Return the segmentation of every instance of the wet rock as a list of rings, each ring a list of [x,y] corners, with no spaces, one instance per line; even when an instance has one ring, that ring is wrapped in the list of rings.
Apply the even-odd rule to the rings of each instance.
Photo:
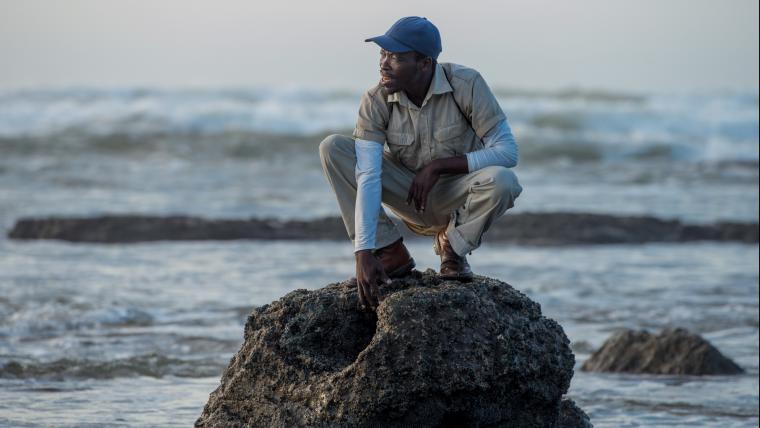
[[[705,339],[682,328],[667,328],[656,335],[645,331],[627,330],[619,332],[605,341],[603,345],[586,360],[580,368],[584,371],[687,375],[722,375],[744,373],[743,369],[731,360],[723,355]]]
[[[712,224],[696,225],[685,224],[677,220],[670,220],[647,216],[622,216],[592,213],[551,212],[547,213],[527,213],[503,216],[497,226],[487,232],[487,239],[491,241],[505,241],[535,245],[562,245],[595,244],[662,242],[725,241],[736,241],[750,243],[758,242],[759,230],[757,223],[743,223],[721,222]]]
[[[54,239],[78,242],[123,243],[162,240],[232,240],[236,239],[293,240],[347,240],[345,227],[339,217],[330,217],[308,220],[253,219],[230,219],[218,220],[184,216],[111,215],[89,218],[74,218],[56,217],[19,219],[7,235],[13,239]],[[662,242],[719,241],[758,242],[758,223],[719,223],[704,225],[683,224],[679,221],[640,216],[618,216],[601,214],[556,212],[552,213],[511,213],[494,222],[484,238],[489,242],[510,242],[534,245],[563,245]],[[406,227],[399,226],[406,239],[416,238]]]
[[[245,219],[231,219],[217,220],[186,216],[170,216],[110,215],[91,218],[71,218],[53,217],[36,219],[32,218],[18,220],[8,236],[13,239],[53,239],[78,242],[117,243],[129,243],[162,240],[223,240],[254,239],[271,240],[346,239],[345,227],[339,217],[310,220]]]
[[[567,392],[573,372],[574,358],[561,325],[541,315],[540,306],[506,283],[477,275],[471,283],[441,281],[431,269],[424,273],[416,272],[380,289],[384,297],[376,313],[359,312],[356,289],[344,281],[313,291],[297,290],[272,303],[255,309],[246,322],[243,345],[223,373],[220,386],[213,392],[195,426],[201,427],[246,426],[323,426],[350,427],[389,426],[408,427],[443,426],[577,427],[590,425],[582,410],[561,397]]]

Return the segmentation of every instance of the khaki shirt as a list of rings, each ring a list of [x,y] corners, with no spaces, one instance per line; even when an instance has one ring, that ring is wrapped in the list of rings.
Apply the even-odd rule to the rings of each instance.
[[[482,138],[493,126],[506,117],[495,97],[478,71],[471,68],[451,63],[437,63],[432,81],[421,107],[417,106],[408,99],[404,90],[388,95],[380,82],[362,95],[356,126],[352,135],[356,138],[386,143],[385,149],[398,161],[412,171],[419,171],[433,160],[460,155],[483,148]],[[464,114],[468,116],[473,126],[463,117],[454,101],[454,95]],[[442,67],[446,68],[451,84],[447,80]]]

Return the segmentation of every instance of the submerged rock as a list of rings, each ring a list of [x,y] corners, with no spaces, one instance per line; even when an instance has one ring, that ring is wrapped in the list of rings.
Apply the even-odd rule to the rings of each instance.
[[[587,416],[571,400],[563,399],[573,374],[574,358],[561,325],[541,315],[540,306],[506,283],[477,275],[471,283],[440,280],[432,269],[422,273],[417,271],[380,289],[384,297],[376,313],[359,312],[356,288],[343,281],[314,291],[297,290],[272,303],[255,309],[246,322],[243,345],[223,373],[220,386],[212,392],[196,427],[247,426],[455,426],[568,427],[591,426]]]
[[[627,330],[619,332],[605,341],[603,345],[586,360],[581,367],[582,371],[691,375],[710,375],[739,374],[745,372],[742,368],[721,353],[705,339],[682,328],[667,328],[657,335],[644,331]]]

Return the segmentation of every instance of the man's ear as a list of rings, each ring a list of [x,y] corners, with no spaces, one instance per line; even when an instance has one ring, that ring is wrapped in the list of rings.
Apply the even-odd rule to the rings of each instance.
[[[419,71],[423,71],[424,69],[428,68],[428,65],[432,70],[432,59],[429,57],[425,57],[422,62],[421,62],[417,64],[421,64],[419,67]]]

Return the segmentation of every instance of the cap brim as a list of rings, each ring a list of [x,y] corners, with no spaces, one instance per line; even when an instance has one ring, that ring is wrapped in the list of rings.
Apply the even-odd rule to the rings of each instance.
[[[371,38],[365,39],[365,42],[373,42],[375,43],[385,50],[389,52],[402,52],[413,51],[414,49],[401,43],[390,37],[386,35],[381,35]]]

